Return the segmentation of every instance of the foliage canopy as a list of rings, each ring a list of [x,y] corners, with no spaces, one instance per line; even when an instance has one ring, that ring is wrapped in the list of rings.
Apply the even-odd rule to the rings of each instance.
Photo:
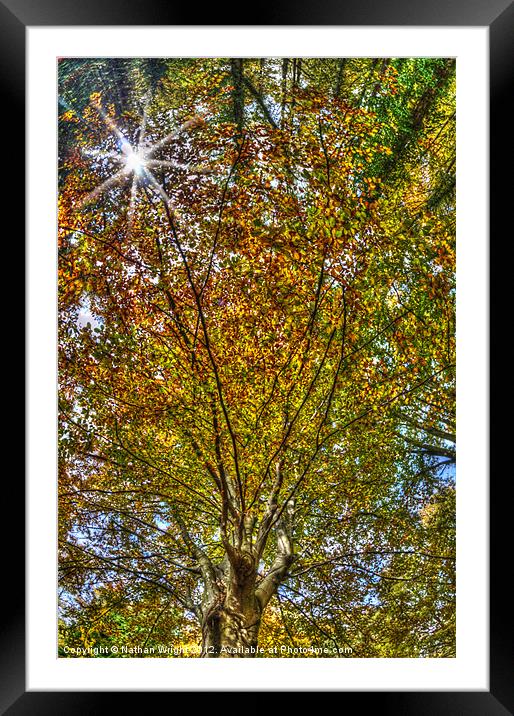
[[[126,656],[247,656],[259,645],[265,656],[326,656],[387,657],[454,656],[455,643],[455,62],[447,59],[221,59],[61,60],[59,71],[59,493],[60,655],[110,656],[112,645],[136,649]]]

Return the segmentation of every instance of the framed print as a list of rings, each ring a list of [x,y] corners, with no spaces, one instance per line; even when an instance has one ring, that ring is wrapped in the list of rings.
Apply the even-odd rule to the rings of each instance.
[[[149,4],[72,9],[65,4],[3,2],[4,93],[27,121],[26,139],[6,130],[6,168],[20,166],[20,147],[27,146],[27,364],[26,613],[21,612],[20,540],[12,540],[14,605],[6,622],[1,660],[6,714],[106,710],[110,691],[142,699],[154,691],[344,691],[397,713],[507,713],[514,705],[508,679],[508,636],[500,607],[500,567],[489,559],[505,554],[505,516],[491,442],[503,429],[489,417],[489,334],[501,304],[487,284],[498,212],[505,206],[505,184],[494,177],[488,203],[489,159],[502,165],[505,115],[499,111],[506,93],[513,8],[443,6],[269,9],[260,25],[188,24],[189,17]],[[21,202],[19,182],[11,200]]]

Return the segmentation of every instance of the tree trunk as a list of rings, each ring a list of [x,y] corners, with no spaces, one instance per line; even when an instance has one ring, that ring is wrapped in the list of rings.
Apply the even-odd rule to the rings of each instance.
[[[288,70],[289,62],[288,58],[284,58],[282,62],[282,86],[281,90],[282,94],[281,103],[281,113],[280,122],[282,128],[285,122],[286,103],[287,81]]]
[[[276,540],[276,553],[272,564],[264,576],[258,574],[258,567],[276,509],[276,503],[272,500],[271,509],[263,522],[255,544],[247,540],[240,548],[226,542],[227,552],[221,564],[209,567],[204,571],[205,588],[201,610],[202,642],[202,658],[243,658],[254,657],[258,652],[258,637],[262,614],[281,583],[286,577],[294,558],[292,536],[293,530],[294,502],[291,498],[284,506],[283,513],[273,526]],[[246,525],[249,529],[248,537],[255,522],[250,520]],[[277,466],[277,477],[281,469]]]
[[[256,574],[253,560],[250,555],[240,553],[241,559],[240,565],[225,565],[226,571],[221,570],[216,590],[203,605],[202,634],[202,656],[206,658],[246,658],[255,656],[257,651],[258,635],[262,610],[255,592]]]
[[[246,612],[233,599],[229,605],[220,606],[216,611],[204,624],[202,628],[202,658],[250,658],[256,655],[258,647],[258,634],[260,623],[260,612],[256,610]]]
[[[243,60],[242,58],[232,58],[230,61],[231,73],[233,85],[233,89],[232,94],[234,119],[237,129],[237,136],[238,140],[242,136],[244,123],[244,88],[243,79],[244,75]]]
[[[340,96],[343,85],[345,69],[346,64],[347,60],[344,57],[339,60],[336,83],[334,91],[334,95],[337,99]]]

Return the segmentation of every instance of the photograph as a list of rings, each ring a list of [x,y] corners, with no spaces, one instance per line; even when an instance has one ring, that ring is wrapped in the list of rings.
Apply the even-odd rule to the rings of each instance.
[[[56,477],[58,556],[56,657],[60,659],[122,658],[385,659],[456,659],[456,301],[456,100],[458,88],[455,56],[310,56],[222,57],[59,57],[56,66],[58,133],[57,181],[58,473]]]

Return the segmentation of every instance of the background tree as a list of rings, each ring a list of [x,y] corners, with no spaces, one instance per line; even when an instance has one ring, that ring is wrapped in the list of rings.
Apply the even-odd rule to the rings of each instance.
[[[60,66],[59,325],[60,393],[59,512],[62,646],[95,644],[200,645],[202,656],[251,656],[259,646],[325,647],[335,656],[451,656],[454,652],[454,333],[454,64],[453,60],[353,59],[231,59],[205,60],[63,60]]]

